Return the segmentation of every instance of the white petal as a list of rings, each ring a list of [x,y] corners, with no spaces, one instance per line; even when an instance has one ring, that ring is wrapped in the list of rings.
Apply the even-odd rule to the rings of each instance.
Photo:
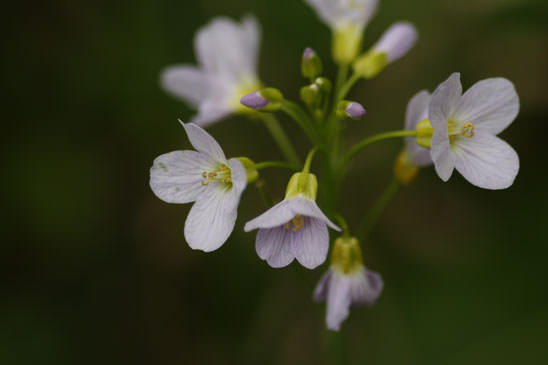
[[[453,152],[455,156],[455,162],[457,170],[471,183],[479,187],[487,189],[504,189],[510,187],[514,181],[519,169],[519,159],[517,154],[512,147],[502,140],[497,137],[485,132],[475,133],[473,138],[459,137],[454,143]]]
[[[181,123],[185,129],[190,142],[195,149],[200,152],[207,154],[222,163],[226,163],[226,158],[220,146],[214,138],[208,133],[203,129],[195,124],[191,123],[186,123],[186,124],[181,121]]]
[[[200,29],[196,36],[195,41],[196,52],[200,63],[208,74],[216,75],[227,80],[233,80],[235,83],[244,78],[255,77],[256,71],[258,40],[259,37],[258,26],[252,26],[248,19],[244,25],[237,23],[230,19],[222,17],[219,17],[214,19],[204,27]]]
[[[465,123],[469,122],[475,125],[476,130],[484,130],[496,135],[504,130],[516,117],[519,111],[519,98],[514,86],[509,80],[502,78],[493,78],[476,82],[463,96],[455,112],[456,117],[460,122]]]
[[[351,290],[352,304],[353,306],[366,305],[370,306],[373,305],[381,293],[384,286],[382,278],[378,273],[364,269],[363,267],[359,272],[351,275]]]
[[[233,230],[237,216],[237,208],[240,198],[239,194],[228,192],[218,188],[208,189],[208,195],[197,200],[191,209],[186,221],[184,230],[185,238],[191,248],[208,252],[216,250],[226,241]]]
[[[314,301],[319,302],[325,301],[327,298],[328,287],[331,275],[332,275],[332,271],[330,268],[321,278],[316,287],[314,291],[313,297]]]
[[[431,148],[431,156],[438,176],[444,181],[448,181],[451,176],[455,166],[455,158],[451,151],[451,147],[448,136],[447,127],[444,128],[446,129],[440,128],[435,129],[432,139]]]
[[[156,158],[150,171],[150,186],[154,193],[161,199],[169,203],[186,203],[194,201],[201,195],[203,195],[207,187],[202,185],[202,171],[211,171],[216,165],[216,161],[206,154],[194,151],[175,151],[160,156]]]
[[[311,7],[315,9],[318,15],[322,21],[334,29],[346,23],[352,23],[360,27],[364,27],[375,13],[377,8],[378,0],[305,0]]]
[[[203,127],[205,127],[224,118],[233,113],[233,109],[228,106],[225,99],[226,98],[224,95],[220,97],[211,96],[200,104],[198,114],[192,118],[191,122]]]
[[[254,230],[258,228],[271,228],[279,226],[284,224],[292,219],[296,215],[290,208],[291,200],[283,200],[259,216],[250,221],[245,224],[244,231],[248,232]]]
[[[323,222],[333,229],[340,232],[342,229],[329,220],[317,205],[316,202],[305,198],[294,198],[289,200],[290,204],[289,207],[294,213],[294,215],[299,215],[306,216],[315,218]]]
[[[307,217],[303,217],[303,226],[295,232],[290,230],[291,240],[291,249],[300,264],[309,269],[313,269],[325,262],[329,247],[329,234],[325,223],[319,219]]]
[[[399,59],[409,52],[416,42],[418,36],[416,28],[410,22],[398,22],[390,27],[383,35],[374,47],[379,52],[384,52],[387,54],[388,62],[393,62]]]
[[[407,106],[406,114],[405,129],[408,130],[414,130],[419,122],[428,118],[428,109],[431,98],[431,95],[428,91],[424,90],[417,93],[410,101]],[[412,162],[419,166],[426,166],[432,164],[432,158],[431,160],[430,150],[417,144],[416,139],[417,138],[411,137],[405,139],[406,147]]]
[[[164,70],[161,75],[161,85],[167,92],[180,99],[187,102],[192,106],[196,108],[207,96],[209,91],[209,84],[207,75],[202,71],[193,66],[179,65],[181,66],[173,66]]]
[[[239,196],[245,189],[247,185],[247,174],[245,169],[242,163],[236,158],[232,158],[228,160],[229,166],[231,170],[231,176],[233,187],[233,193]]]
[[[259,52],[261,37],[261,29],[259,24],[257,20],[254,16],[247,16],[242,20],[244,35],[244,50],[246,53],[245,58],[249,60],[250,64],[250,70],[254,76],[258,73],[257,67],[258,65]]]
[[[434,130],[438,128],[443,129],[447,132],[447,125],[448,121],[452,116],[461,98],[462,92],[462,86],[460,80],[460,73],[453,73],[446,81],[439,85],[437,89],[434,92],[432,96],[429,108],[429,118]]]
[[[334,271],[329,282],[327,301],[327,318],[326,316],[327,327],[332,330],[338,331],[342,323],[348,316],[351,303],[351,284],[348,276],[342,274]]]
[[[262,229],[258,231],[256,239],[256,251],[260,258],[267,261],[270,266],[276,268],[284,267],[290,264],[293,260],[295,256],[290,250],[291,240],[291,232],[282,226],[272,228]]]

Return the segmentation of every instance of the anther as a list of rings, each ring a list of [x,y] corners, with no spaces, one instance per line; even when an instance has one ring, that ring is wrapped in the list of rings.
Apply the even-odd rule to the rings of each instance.
[[[462,125],[461,130],[461,135],[468,138],[472,138],[474,135],[474,125],[471,123],[466,123]]]

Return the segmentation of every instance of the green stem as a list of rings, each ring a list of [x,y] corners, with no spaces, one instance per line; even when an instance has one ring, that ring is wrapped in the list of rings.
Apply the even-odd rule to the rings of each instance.
[[[335,108],[337,104],[337,102],[341,100],[339,97],[340,92],[343,87],[346,83],[347,75],[348,75],[349,65],[340,65],[338,71],[334,92],[333,97],[334,95],[334,103],[333,107]]]
[[[392,199],[395,195],[398,190],[400,185],[397,180],[393,180],[377,200],[373,206],[365,217],[361,225],[359,237],[362,239],[362,243],[366,241],[373,227],[388,204]]]
[[[412,137],[417,135],[417,130],[400,130],[398,131],[394,131],[381,133],[364,139],[353,146],[347,154],[345,155],[344,160],[345,165],[358,153],[363,149],[369,145],[376,142],[387,139],[393,138],[408,137]]]
[[[254,167],[258,170],[271,167],[277,167],[290,169],[296,171],[298,171],[299,168],[291,163],[287,162],[279,161],[266,161],[264,162],[256,163]]]
[[[333,365],[346,365],[347,361],[344,349],[344,341],[341,332],[331,331],[327,331],[328,351],[328,364]]]
[[[316,148],[314,148],[308,153],[302,172],[305,174],[309,173],[312,160],[317,150],[317,146]]]
[[[301,128],[307,135],[312,142],[316,141],[315,140],[315,132],[313,127],[312,122],[305,111],[298,105],[288,100],[284,100],[282,103],[282,108],[281,110],[294,119]]]
[[[353,74],[349,80],[342,86],[338,92],[338,100],[341,100],[345,98],[348,93],[354,85],[360,78],[361,77],[357,74]]]
[[[292,144],[287,135],[276,118],[272,114],[266,113],[261,113],[264,123],[286,159],[293,165],[300,166],[300,160]]]

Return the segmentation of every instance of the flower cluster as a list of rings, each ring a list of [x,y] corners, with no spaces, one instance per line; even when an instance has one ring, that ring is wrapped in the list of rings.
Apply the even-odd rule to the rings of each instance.
[[[486,189],[505,189],[513,184],[519,169],[519,159],[512,147],[497,137],[518,116],[519,100],[513,84],[504,78],[493,78],[480,81],[463,94],[459,73],[452,74],[431,93],[423,90],[411,98],[406,111],[404,129],[370,136],[349,147],[345,146],[342,126],[350,120],[362,118],[367,112],[360,102],[344,99],[356,82],[376,77],[389,65],[409,53],[417,39],[417,31],[410,22],[395,22],[369,50],[361,50],[365,27],[377,10],[377,0],[305,0],[333,32],[332,56],[340,71],[336,82],[323,75],[322,60],[314,50],[306,48],[302,54],[300,66],[303,77],[307,80],[300,90],[302,105],[287,99],[279,89],[263,86],[258,76],[258,60],[260,33],[258,22],[249,16],[240,23],[224,18],[217,18],[197,32],[194,44],[200,66],[183,65],[169,67],[161,74],[161,84],[166,91],[198,109],[197,115],[188,123],[180,122],[194,150],[176,151],[156,157],[150,172],[150,185],[156,196],[168,203],[194,203],[185,223],[184,236],[191,248],[209,252],[220,248],[234,230],[240,198],[248,185],[254,184],[263,194],[268,209],[244,225],[245,232],[256,230],[256,253],[273,268],[285,267],[295,259],[305,268],[314,269],[326,262],[331,242],[328,227],[342,234],[333,240],[330,267],[319,282],[314,293],[314,300],[327,302],[327,328],[338,331],[352,306],[374,304],[384,285],[380,275],[365,268],[359,238],[363,241],[396,188],[414,181],[420,169],[433,164],[440,179],[447,182],[455,169],[473,185]],[[389,138],[404,138],[404,147],[393,163],[394,181],[365,218],[362,229],[352,235],[339,205],[345,173],[357,154],[370,144]],[[247,157],[227,158],[217,141],[202,128],[232,114],[246,115],[265,124],[287,161],[255,162]],[[284,199],[273,206],[259,171],[270,167],[287,168],[294,171],[288,183]],[[275,116],[275,112],[285,113],[298,124],[313,147],[303,164]],[[321,182],[311,171],[313,159],[319,155],[322,172]],[[323,189],[326,197],[317,202],[317,189]]]

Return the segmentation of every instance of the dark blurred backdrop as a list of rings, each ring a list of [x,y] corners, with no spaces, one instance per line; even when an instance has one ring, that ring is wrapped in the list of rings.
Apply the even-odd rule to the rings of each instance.
[[[254,234],[244,234],[241,225],[264,209],[258,194],[252,187],[245,191],[234,236],[218,251],[208,254],[189,249],[181,233],[189,205],[167,205],[155,197],[148,186],[148,171],[156,155],[190,146],[176,118],[189,119],[193,111],[164,93],[157,84],[161,68],[174,63],[194,63],[193,34],[213,16],[255,14],[264,28],[260,67],[262,80],[295,98],[303,81],[299,74],[300,54],[306,45],[318,50],[332,76],[335,69],[330,61],[330,33],[303,1],[289,0],[183,0],[83,1],[55,0],[11,3],[4,6],[2,144],[3,188],[0,313],[0,364],[325,364],[324,308],[311,302],[311,288],[325,268],[310,272],[295,264],[283,270],[270,269],[254,252]],[[393,21],[410,19],[420,31],[420,41],[410,54],[370,82],[359,84],[350,95],[368,108],[367,118],[348,127],[349,142],[378,131],[401,128],[407,101],[418,89],[433,89],[452,72],[461,71],[465,89],[484,77],[502,76],[514,81],[521,99],[521,115],[502,136],[520,153],[521,171],[512,188],[494,193],[473,187],[456,173],[448,184],[440,181],[431,168],[423,171],[416,183],[400,192],[384,214],[364,248],[366,265],[383,274],[387,287],[374,308],[353,310],[343,332],[350,364],[548,364],[548,264],[547,118],[548,72],[548,6],[546,0],[381,0],[379,12],[368,28],[364,46],[370,46]],[[347,185],[344,208],[353,225],[390,180],[393,159],[401,147],[400,141],[387,141],[361,154]],[[258,161],[281,158],[263,126],[235,116],[209,129],[230,156],[247,155]],[[267,170],[267,182],[275,198],[281,199],[289,173]],[[310,147],[288,119],[281,120],[302,153]]]

